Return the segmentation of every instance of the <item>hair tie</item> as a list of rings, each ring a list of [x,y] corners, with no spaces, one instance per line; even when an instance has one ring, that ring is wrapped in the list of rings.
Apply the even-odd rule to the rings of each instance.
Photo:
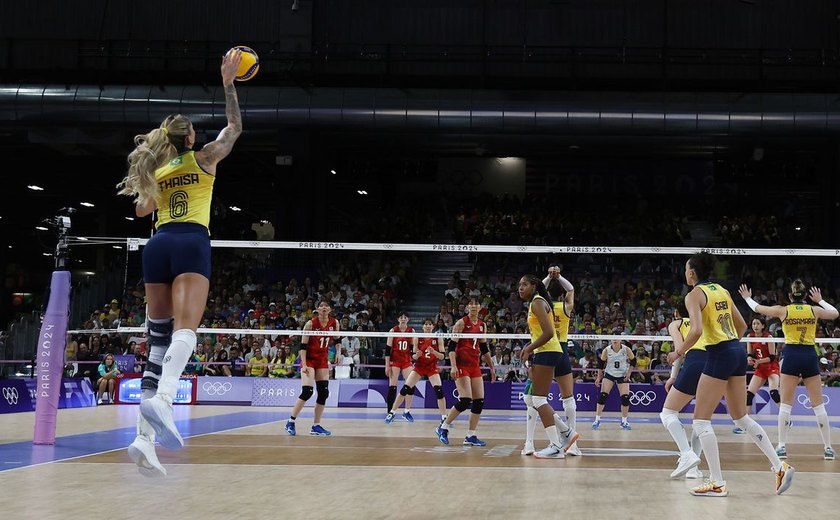
[[[161,128],[163,132],[167,137],[169,132],[167,127],[163,127]]]

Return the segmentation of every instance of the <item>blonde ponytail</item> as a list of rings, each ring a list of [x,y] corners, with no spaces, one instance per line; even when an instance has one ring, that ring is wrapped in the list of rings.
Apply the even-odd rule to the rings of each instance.
[[[187,117],[180,115],[175,115],[167,117],[159,128],[154,129],[148,133],[136,135],[134,139],[135,148],[128,156],[128,171],[124,179],[116,186],[119,190],[117,194],[134,197],[137,204],[143,206],[152,201],[157,201],[160,196],[160,189],[155,178],[155,171],[176,157],[178,153],[178,146],[183,146],[187,137],[191,135],[192,124]]]
[[[791,295],[794,299],[799,300],[804,300],[806,293],[806,286],[801,279],[797,279],[792,282],[791,287]]]

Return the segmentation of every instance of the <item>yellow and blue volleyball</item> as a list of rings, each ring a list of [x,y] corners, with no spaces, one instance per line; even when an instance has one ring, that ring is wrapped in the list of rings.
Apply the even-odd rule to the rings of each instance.
[[[242,51],[242,59],[237,70],[236,79],[238,81],[247,81],[253,78],[257,73],[259,69],[259,58],[255,51],[249,47],[245,46],[237,46],[230,49],[229,53],[235,50],[239,50]]]

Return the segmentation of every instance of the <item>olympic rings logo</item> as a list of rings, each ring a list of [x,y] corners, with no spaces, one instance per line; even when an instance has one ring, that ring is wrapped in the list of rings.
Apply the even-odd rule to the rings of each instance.
[[[797,401],[805,408],[810,410],[812,407],[809,396],[803,394],[797,395]],[[823,403],[826,405],[830,403],[830,399],[828,395],[822,393]]]
[[[629,393],[630,399],[630,403],[633,405],[638,405],[647,406],[651,404],[656,401],[657,396],[655,392],[651,391],[637,391]]]
[[[4,387],[2,390],[2,395],[9,405],[14,405],[18,403],[19,399],[19,394],[17,388],[11,387]]]
[[[202,389],[209,395],[217,395],[219,396],[224,395],[232,389],[232,384],[229,382],[222,383],[220,382],[206,382],[202,385]]]

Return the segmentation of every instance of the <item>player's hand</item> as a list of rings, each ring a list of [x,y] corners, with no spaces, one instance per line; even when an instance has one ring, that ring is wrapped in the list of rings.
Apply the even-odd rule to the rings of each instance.
[[[597,387],[600,387],[601,385],[601,379],[597,379],[594,381],[594,385]]]
[[[237,70],[242,60],[242,50],[230,50],[223,58],[221,66],[221,73],[223,86],[230,86],[233,82],[236,76]]]
[[[451,369],[450,374],[452,381],[457,380],[458,376],[458,368],[453,366]]]
[[[666,393],[668,393],[670,389],[673,385],[675,381],[675,379],[673,378],[669,378],[665,383],[664,385]]]
[[[741,284],[739,288],[739,293],[743,299],[751,298],[752,294],[750,288],[745,284]]]
[[[310,371],[310,367],[307,366],[309,365],[305,365],[301,366],[301,375],[304,376],[310,376],[309,371]]]
[[[815,303],[819,304],[820,301],[822,301],[821,291],[819,288],[815,287],[811,287],[809,290],[809,296],[811,300]]]
[[[679,359],[680,355],[677,351],[673,351],[667,354],[667,360],[669,364],[673,364],[677,359]]]
[[[748,356],[747,361],[748,366],[755,367],[756,365],[756,360]]]

